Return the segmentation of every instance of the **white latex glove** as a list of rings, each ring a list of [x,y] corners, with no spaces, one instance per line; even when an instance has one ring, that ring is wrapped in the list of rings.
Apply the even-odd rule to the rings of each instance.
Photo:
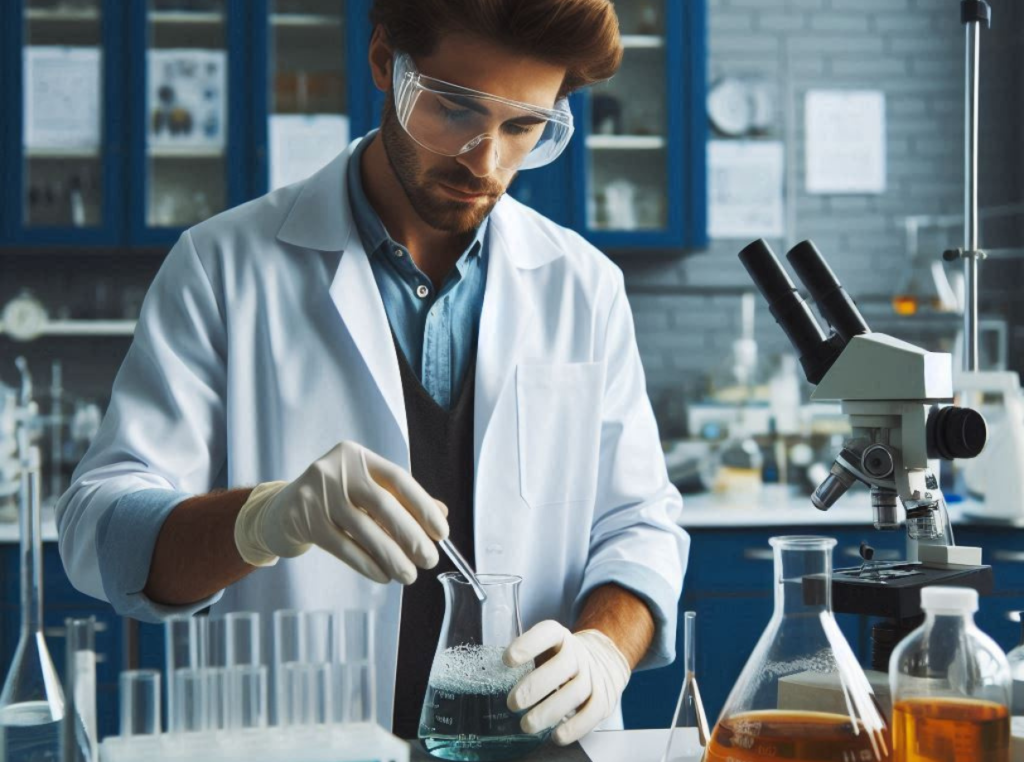
[[[513,711],[531,710],[520,720],[522,731],[533,734],[557,725],[552,737],[556,744],[567,745],[581,738],[613,713],[632,672],[628,662],[612,640],[597,630],[585,630],[575,634],[556,621],[546,620],[536,625],[518,638],[506,650],[503,658],[506,666],[515,667],[536,659],[548,650],[555,650],[554,655],[519,681],[509,694],[507,705]]]
[[[235,542],[242,559],[254,566],[272,566],[279,557],[296,557],[316,544],[370,579],[384,584],[392,579],[410,585],[417,577],[416,567],[431,568],[440,560],[435,542],[448,536],[447,510],[442,503],[433,499],[406,470],[353,442],[343,441],[315,462],[293,482],[267,482],[256,487],[240,511],[235,523]]]

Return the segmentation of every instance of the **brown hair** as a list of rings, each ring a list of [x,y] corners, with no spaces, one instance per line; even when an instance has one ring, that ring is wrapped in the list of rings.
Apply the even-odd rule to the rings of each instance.
[[[568,69],[561,94],[565,95],[585,86],[608,79],[618,70],[623,54],[618,22],[611,0],[374,0],[369,14],[372,26],[382,25],[394,47],[415,57],[431,55],[443,34],[455,32],[476,34],[515,50]]]

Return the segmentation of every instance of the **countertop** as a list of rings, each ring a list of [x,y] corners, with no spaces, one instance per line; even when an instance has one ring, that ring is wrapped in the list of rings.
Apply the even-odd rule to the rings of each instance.
[[[669,731],[665,729],[650,730],[601,731],[588,734],[580,743],[561,748],[549,743],[523,759],[523,762],[624,762],[660,762],[668,741]],[[413,742],[410,762],[434,762],[434,758],[426,754],[417,744]],[[699,762],[700,756],[674,756],[673,762]],[[696,729],[681,729],[680,732],[693,737],[691,743],[696,740]]]

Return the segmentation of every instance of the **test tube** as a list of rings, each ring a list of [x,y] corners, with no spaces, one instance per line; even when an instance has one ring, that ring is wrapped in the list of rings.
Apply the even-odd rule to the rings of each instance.
[[[232,695],[230,706],[229,726],[234,729],[265,728],[269,722],[267,695],[267,668],[261,665],[240,665],[228,669]]]
[[[160,735],[161,731],[161,680],[159,670],[134,670],[122,672],[120,676],[120,736]]]
[[[88,753],[90,759],[96,759],[97,729],[96,653],[95,644],[96,620],[94,616],[82,619],[66,618],[65,623],[66,642],[64,690],[65,700],[65,716],[62,728],[65,758],[70,760],[80,753]]]
[[[283,680],[285,703],[281,726],[299,726],[325,724],[333,720],[332,691],[333,665],[325,663],[315,664],[296,662],[290,662],[283,665]]]
[[[273,663],[274,719],[279,724],[285,724],[286,714],[286,701],[284,665],[291,663],[306,663],[306,618],[303,612],[292,610],[278,610],[273,613],[273,631],[274,635],[273,652],[274,659]]]
[[[339,703],[345,720],[349,722],[376,722],[375,699],[375,671],[373,650],[372,646],[374,619],[372,611],[363,609],[347,609],[344,613],[344,666],[342,670],[340,685],[343,694]]]
[[[334,631],[334,617],[331,611],[320,610],[316,611],[306,612],[306,635],[305,662],[313,664],[333,663],[335,654]]]
[[[255,612],[235,612],[225,615],[226,666],[230,667],[247,666],[258,666],[262,664],[262,658],[260,632],[260,615]]]
[[[180,668],[174,674],[174,694],[175,702],[171,732],[196,732],[204,730],[208,727],[209,713],[207,701],[208,681],[206,671],[202,669]]]
[[[206,709],[207,715],[206,728],[214,730],[226,729],[230,726],[231,702],[231,688],[228,669],[221,667],[212,667],[201,670],[206,682]]]
[[[168,618],[165,623],[165,672],[167,680],[168,727],[173,730],[179,725],[175,716],[178,705],[175,695],[177,683],[174,677],[180,669],[198,669],[206,665],[206,646],[205,641],[208,634],[205,617],[194,617],[190,615],[175,615]]]

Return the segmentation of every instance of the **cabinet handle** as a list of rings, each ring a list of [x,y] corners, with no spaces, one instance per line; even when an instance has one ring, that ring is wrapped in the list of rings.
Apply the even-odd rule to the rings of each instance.
[[[748,560],[761,561],[770,561],[774,560],[774,553],[772,549],[756,548],[746,548],[743,552],[743,557]]]
[[[1011,563],[1024,563],[1024,552],[1016,551],[997,550],[993,552],[993,560]]]
[[[899,550],[893,549],[876,549],[873,558],[874,561],[894,561],[901,560],[902,556]],[[842,550],[842,555],[845,557],[861,559],[859,548],[847,547]]]

